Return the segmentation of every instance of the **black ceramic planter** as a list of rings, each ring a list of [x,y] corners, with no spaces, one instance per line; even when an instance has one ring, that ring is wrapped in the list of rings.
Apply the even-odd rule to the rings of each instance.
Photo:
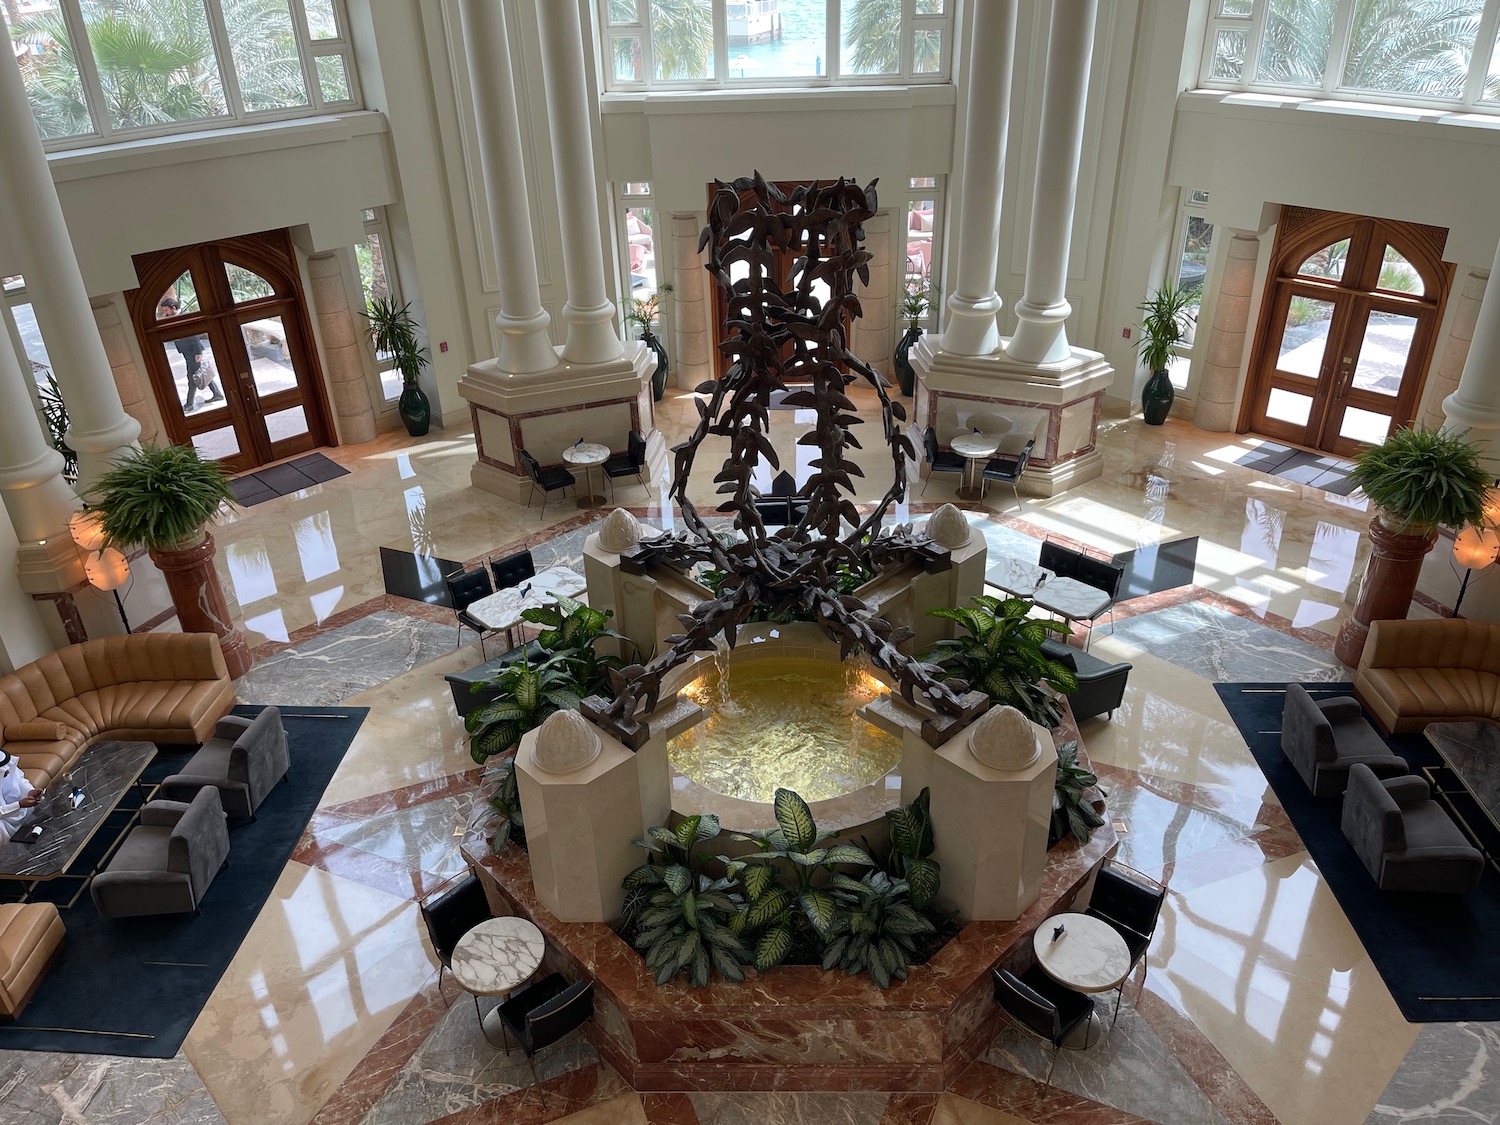
[[[909,352],[923,333],[923,327],[913,326],[907,329],[897,347],[894,356],[894,365],[897,375],[900,392],[903,396],[910,397],[914,394],[915,373],[909,361]]]
[[[429,400],[419,386],[413,383],[404,386],[398,400],[398,412],[410,436],[425,436],[429,431],[431,411]]]
[[[1152,425],[1161,425],[1166,420],[1175,397],[1175,391],[1165,371],[1160,369],[1153,372],[1143,387],[1142,394],[1143,415],[1146,423]]]
[[[659,401],[663,398],[666,386],[669,361],[668,354],[660,339],[652,331],[647,330],[642,332],[640,338],[657,357],[657,364],[652,377],[653,397],[655,401]]]

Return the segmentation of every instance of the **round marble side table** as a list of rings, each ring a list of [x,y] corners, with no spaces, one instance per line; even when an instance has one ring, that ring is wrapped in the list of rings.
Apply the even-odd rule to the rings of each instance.
[[[608,446],[598,443],[582,442],[564,450],[562,455],[565,462],[582,467],[585,473],[584,494],[580,495],[575,503],[578,508],[587,509],[599,507],[605,503],[605,497],[594,493],[592,486],[592,468],[608,460],[610,453]]]
[[[482,1030],[487,1041],[493,1046],[508,1050],[505,1029],[496,1007],[484,1015],[479,1007],[479,996],[504,996],[531,977],[541,964],[546,944],[541,932],[530,920],[508,916],[490,918],[471,929],[458,940],[451,957],[451,971],[455,981],[473,995]]]
[[[1106,992],[1120,986],[1131,969],[1130,952],[1123,938],[1106,922],[1082,913],[1063,913],[1044,920],[1033,933],[1033,947],[1038,964],[1049,977],[1068,988],[1083,993]],[[1088,1019],[1085,1046],[1093,1042],[1091,1031],[1099,1022],[1096,1013]],[[1054,939],[1054,932],[1061,926],[1064,931]]]
[[[956,493],[959,498],[971,501],[978,501],[983,499],[983,483],[980,464],[996,453],[1000,444],[1000,437],[979,432],[957,434],[950,442],[951,449],[967,459],[964,482]]]

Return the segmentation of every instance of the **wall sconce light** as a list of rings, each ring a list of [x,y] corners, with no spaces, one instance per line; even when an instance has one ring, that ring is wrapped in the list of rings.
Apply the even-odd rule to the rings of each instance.
[[[1500,536],[1490,527],[1467,527],[1456,536],[1453,548],[1453,554],[1456,562],[1466,570],[1453,609],[1453,616],[1457,616],[1474,570],[1483,570],[1495,562],[1500,550]]]
[[[124,554],[112,546],[106,546],[100,513],[84,509],[76,512],[69,519],[69,532],[80,549],[88,553],[84,566],[86,578],[96,589],[112,593],[123,625],[128,634],[131,630],[118,589],[130,579],[129,561]]]

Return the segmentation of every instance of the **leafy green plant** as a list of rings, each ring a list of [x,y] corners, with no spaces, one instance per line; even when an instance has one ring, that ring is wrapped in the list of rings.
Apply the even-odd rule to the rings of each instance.
[[[839,904],[829,888],[819,883],[819,875],[833,875],[838,864],[874,867],[874,860],[865,850],[854,845],[830,843],[818,848],[821,836],[807,803],[794,791],[777,788],[772,805],[778,827],[768,832],[733,836],[737,840],[753,842],[759,850],[735,859],[720,855],[731,879],[742,878],[749,901],[736,924],[736,933],[760,934],[754,956],[755,967],[762,971],[782,962],[793,949],[798,927],[806,924],[820,942],[828,938],[836,921]],[[781,885],[775,878],[778,869],[791,875],[791,887]]]
[[[1140,339],[1137,346],[1143,363],[1153,372],[1165,370],[1174,354],[1174,346],[1184,339],[1195,318],[1189,310],[1198,304],[1198,293],[1166,283],[1138,307],[1143,313],[1140,325]]]
[[[833,895],[841,907],[830,928],[822,962],[824,970],[840,967],[851,975],[867,971],[878,988],[887,989],[892,978],[906,980],[908,968],[917,951],[916,936],[936,932],[936,927],[906,900],[910,891],[907,883],[876,870],[857,880],[837,873],[830,881]]]
[[[1493,478],[1467,434],[1413,425],[1394,430],[1381,445],[1367,448],[1357,456],[1349,478],[1362,489],[1371,502],[1394,519],[1396,531],[1425,530],[1437,525],[1460,528],[1482,522],[1485,502]]]
[[[596,609],[567,596],[558,596],[554,605],[527,609],[522,612],[522,619],[544,627],[536,639],[549,656],[549,663],[560,663],[566,667],[581,698],[595,694],[612,695],[609,689],[609,670],[623,667],[624,663],[619,657],[598,654],[596,641],[606,638],[629,642],[607,625],[614,611]]]
[[[936,303],[940,294],[940,287],[932,281],[918,281],[913,279],[906,282],[899,307],[899,314],[908,324],[908,328],[917,328]]]
[[[52,446],[64,457],[63,477],[70,482],[76,481],[78,473],[78,455],[66,442],[66,436],[70,421],[67,408],[54,375],[49,371],[46,376],[46,385],[37,389]]]
[[[168,550],[200,540],[203,527],[216,516],[224,502],[233,503],[228,474],[218,461],[203,459],[192,445],[157,444],[130,451],[119,458],[90,493],[90,506],[102,512],[102,528],[109,542],[121,546],[143,545],[153,550]]]
[[[712,879],[691,869],[693,845],[715,838],[721,830],[717,817],[696,815],[685,818],[674,830],[659,825],[649,829],[646,839],[635,842],[649,852],[648,861],[628,874],[622,884],[627,893],[623,912],[624,924],[636,928],[633,944],[643,952],[659,986],[684,971],[689,972],[691,983],[699,988],[708,984],[711,969],[730,980],[743,981],[747,952],[730,926],[743,905],[731,878]]]
[[[488,799],[490,805],[501,814],[503,820],[496,826],[491,849],[497,853],[513,838],[520,846],[525,847],[524,819],[521,807],[514,756],[489,766],[483,776],[484,781],[494,783]]]
[[[645,335],[657,323],[660,313],[662,297],[673,292],[675,288],[671,282],[661,282],[650,296],[643,298],[632,298],[624,314],[623,318],[627,331],[634,329],[641,331],[643,340]]]
[[[937,642],[928,659],[967,682],[971,688],[985,693],[995,705],[1011,705],[1036,722],[1052,728],[1060,722],[1063,714],[1054,690],[1067,694],[1077,689],[1076,675],[1064,665],[1046,655],[1041,646],[1050,633],[1068,633],[1066,624],[1028,616],[1034,604],[1023,598],[1000,599],[985,595],[973,597],[971,607],[936,607],[927,614],[955,621],[970,635]]]
[[[1080,843],[1087,843],[1094,828],[1104,824],[1103,818],[1084,797],[1087,789],[1098,785],[1097,775],[1078,765],[1078,745],[1075,739],[1064,744],[1058,750],[1058,765],[1052,807],[1050,836],[1054,843],[1070,832]]]
[[[377,353],[389,355],[402,374],[404,386],[417,385],[422,369],[430,364],[429,357],[419,343],[419,326],[412,314],[410,302],[399,305],[392,299],[377,297],[370,301],[363,314],[369,323],[371,334]]]
[[[470,753],[475,762],[482,765],[492,756],[514,746],[525,733],[536,728],[556,711],[576,709],[582,697],[567,665],[550,661],[534,666],[524,661],[501,669],[489,683],[500,690],[500,694],[484,707],[473,710],[465,717],[465,727],[470,736]]]
[[[930,790],[924,787],[911,804],[886,811],[885,816],[891,840],[891,849],[885,866],[891,877],[909,886],[911,906],[921,911],[931,904],[940,887],[941,867],[931,856],[935,846],[930,810]]]

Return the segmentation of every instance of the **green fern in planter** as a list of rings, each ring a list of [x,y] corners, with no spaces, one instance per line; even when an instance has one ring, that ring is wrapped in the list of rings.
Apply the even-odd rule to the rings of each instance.
[[[198,541],[204,526],[217,516],[222,504],[233,503],[228,474],[219,462],[201,458],[194,446],[165,444],[145,446],[121,456],[90,493],[91,506],[101,512],[102,529],[110,543],[121,546],[141,545],[154,550],[168,550]]]
[[[1456,528],[1479,524],[1483,518],[1485,501],[1494,476],[1481,459],[1480,453],[1467,439],[1467,431],[1458,433],[1415,426],[1394,430],[1381,445],[1365,449],[1356,458],[1350,479],[1362,489],[1372,503],[1397,521],[1391,530],[1421,532],[1436,526]]]

